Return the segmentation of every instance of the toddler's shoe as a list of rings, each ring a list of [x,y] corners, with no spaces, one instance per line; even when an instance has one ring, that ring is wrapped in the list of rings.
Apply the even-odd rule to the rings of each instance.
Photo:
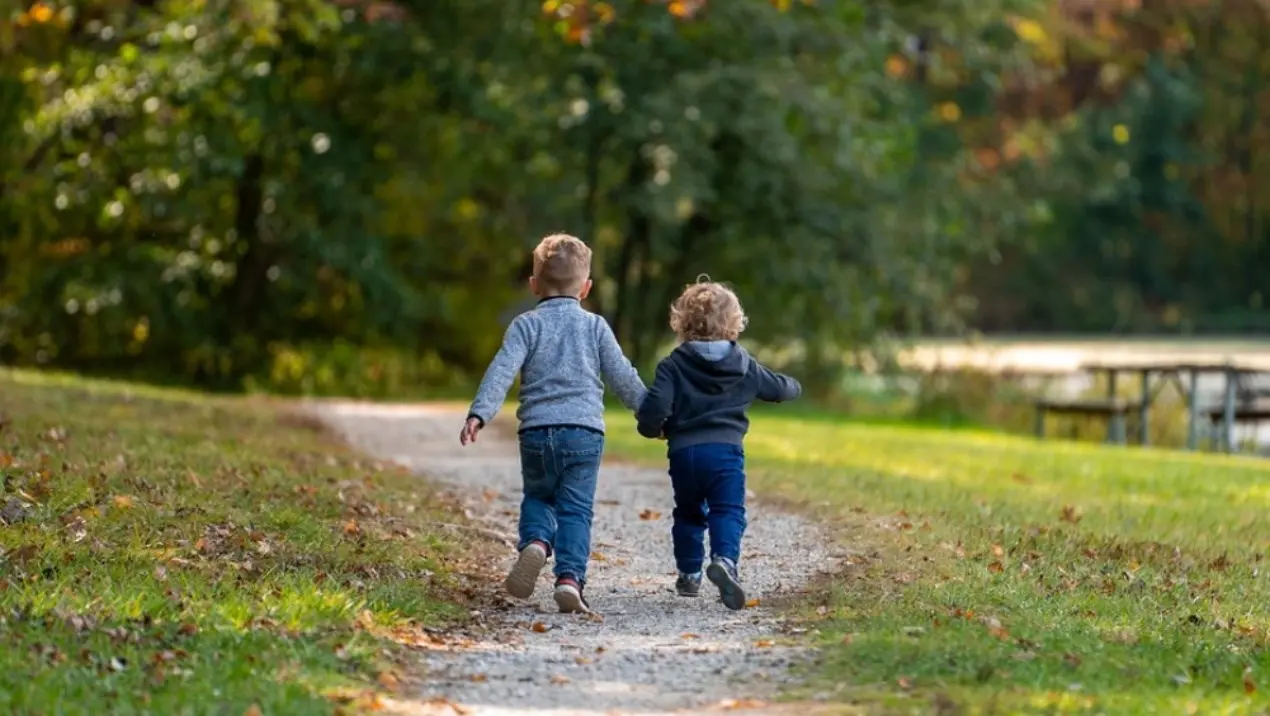
[[[690,574],[681,572],[678,577],[675,586],[676,591],[679,596],[688,597],[699,597],[700,589],[702,582],[702,573],[698,572]]]
[[[563,576],[557,579],[554,594],[554,600],[562,613],[591,613],[590,607],[583,596],[581,584],[571,576]]]
[[[522,549],[516,562],[506,578],[504,585],[507,592],[513,596],[522,599],[527,599],[532,596],[539,576],[548,558],[548,548],[546,544],[540,541],[532,541]]]
[[[721,600],[728,609],[735,610],[740,610],[744,608],[746,601],[745,594],[739,580],[735,563],[728,558],[715,556],[706,570],[706,576],[719,590]]]

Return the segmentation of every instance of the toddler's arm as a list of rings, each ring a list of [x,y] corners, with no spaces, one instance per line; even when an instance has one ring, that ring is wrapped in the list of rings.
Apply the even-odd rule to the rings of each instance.
[[[636,410],[644,399],[647,390],[638,372],[623,352],[607,322],[597,315],[597,338],[601,372],[605,383],[629,410]]]
[[[674,403],[674,382],[671,374],[672,368],[666,359],[658,364],[654,381],[636,412],[637,430],[642,436],[652,439],[661,438],[665,422],[671,415]]]
[[[469,421],[475,418],[481,429],[492,420],[504,402],[507,393],[523,365],[529,350],[529,337],[522,321],[518,318],[512,322],[505,333],[501,347],[487,368],[469,412]]]
[[[768,402],[783,402],[795,400],[801,396],[802,390],[801,384],[795,379],[789,376],[775,372],[755,361],[759,382],[757,394],[758,399]]]

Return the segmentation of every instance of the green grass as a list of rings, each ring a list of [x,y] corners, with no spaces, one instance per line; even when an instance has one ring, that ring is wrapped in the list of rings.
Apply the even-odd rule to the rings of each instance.
[[[803,696],[819,693],[868,713],[1268,713],[1270,704],[1261,688],[1270,689],[1270,582],[1264,557],[1270,547],[1270,461],[1032,440],[982,432],[836,422],[817,417],[757,412],[747,446],[751,485],[762,495],[793,502],[822,517],[852,556],[815,602],[800,607],[826,651]],[[608,439],[610,453],[641,460],[660,460],[665,443],[640,440],[627,417],[614,412]]]
[[[450,596],[463,554],[430,527],[444,507],[416,477],[337,448],[313,426],[271,404],[22,372],[0,372],[0,472],[3,482],[0,534],[0,712],[13,714],[244,713],[321,713],[374,706],[374,689],[397,686],[396,662],[406,644],[428,641],[423,629],[448,624],[462,614]]]

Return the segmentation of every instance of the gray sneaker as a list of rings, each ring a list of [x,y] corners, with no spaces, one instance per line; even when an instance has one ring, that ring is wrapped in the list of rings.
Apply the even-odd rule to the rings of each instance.
[[[546,563],[548,556],[548,549],[542,542],[534,541],[524,547],[520,552],[517,560],[506,578],[504,585],[508,593],[515,597],[522,599],[527,599],[531,597],[542,569]]]
[[[697,572],[693,574],[680,573],[675,585],[676,591],[679,596],[688,597],[699,597],[700,589],[702,582],[702,572]]]
[[[721,600],[728,609],[735,610],[740,610],[745,607],[746,597],[738,577],[735,563],[724,557],[714,557],[706,570],[706,576],[719,590]]]

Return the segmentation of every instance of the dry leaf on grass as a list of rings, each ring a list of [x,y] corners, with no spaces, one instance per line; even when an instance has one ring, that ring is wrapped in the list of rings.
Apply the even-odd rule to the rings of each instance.
[[[999,561],[994,561],[987,566],[988,570],[993,573],[1000,573],[1004,571],[1004,565]]]
[[[1000,558],[1004,557],[1005,553],[1004,548],[1000,545],[995,544],[991,546],[991,551],[994,557]]]
[[[113,503],[117,508],[126,509],[133,507],[134,501],[132,497],[127,495],[117,495],[113,497]]]
[[[1081,522],[1082,517],[1077,508],[1071,505],[1066,505],[1061,508],[1060,518],[1062,521],[1074,524]]]
[[[1243,673],[1242,683],[1245,693],[1251,695],[1257,691],[1256,685],[1252,678],[1252,671],[1250,667],[1246,667]]]
[[[385,671],[380,673],[377,678],[377,683],[383,688],[390,691],[397,691],[400,686],[399,680],[393,673]]]
[[[356,519],[351,519],[343,525],[343,530],[344,534],[352,536],[355,535],[360,534],[361,531]]]

